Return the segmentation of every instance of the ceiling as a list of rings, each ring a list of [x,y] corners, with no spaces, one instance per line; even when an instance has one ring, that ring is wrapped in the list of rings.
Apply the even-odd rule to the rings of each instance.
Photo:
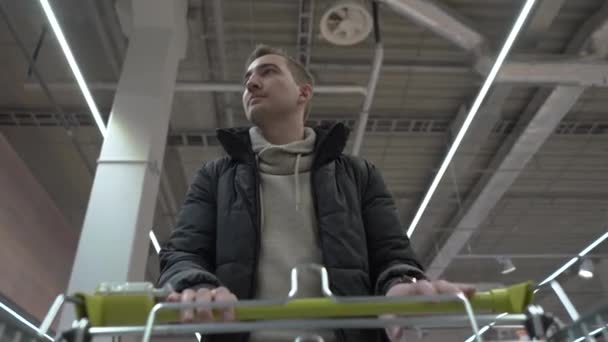
[[[578,63],[605,65],[608,39],[601,33],[608,20],[608,8],[602,0],[539,0],[506,62],[519,62],[529,66],[530,75],[513,82],[501,82],[499,75],[412,237],[413,248],[433,275],[455,281],[497,284],[541,281],[606,231],[608,200],[608,92],[606,85],[543,81],[534,71],[537,65],[555,61],[563,64],[554,71],[560,75]],[[396,201],[405,233],[486,75],[478,64],[486,56],[494,56],[507,35],[524,1],[500,0],[445,0],[431,4],[458,21],[482,39],[478,49],[468,49],[450,40],[449,34],[434,31],[384,5],[380,6],[380,28],[384,49],[384,59],[360,154],[379,166]],[[40,43],[34,63],[51,92],[45,95],[12,33],[1,23],[0,132],[5,136],[56,202],[77,233],[82,224],[102,140],[76,87],[61,88],[58,83],[74,82],[51,31],[43,34],[45,20],[37,0],[3,2],[30,57]],[[354,46],[335,46],[320,36],[318,21],[332,1],[221,0],[221,17],[216,19],[212,1],[189,0],[187,21],[189,38],[185,57],[180,63],[176,82],[217,82],[240,83],[244,60],[258,42],[279,46],[297,56],[299,31],[306,31],[300,6],[314,4],[312,33],[304,39],[317,85],[368,85],[374,51],[373,36]],[[235,125],[245,125],[239,94],[179,91],[175,94],[163,169],[168,183],[158,196],[156,233],[161,240],[167,237],[178,206],[193,176],[202,163],[222,155],[214,129],[225,126],[230,111]],[[128,1],[54,1],[61,23],[87,81],[117,83],[129,38],[122,32],[128,17]],[[336,119],[354,128],[365,100],[360,94],[316,94],[310,124]],[[559,278],[582,313],[608,297],[608,285],[597,278],[584,282],[571,273]],[[94,90],[93,96],[106,118],[112,107],[114,90]],[[539,304],[565,318],[565,312],[550,291],[540,291]],[[496,257],[511,257],[518,270],[502,276]],[[608,257],[608,243],[603,243],[592,252],[597,260]],[[352,148],[352,133],[347,150]]]

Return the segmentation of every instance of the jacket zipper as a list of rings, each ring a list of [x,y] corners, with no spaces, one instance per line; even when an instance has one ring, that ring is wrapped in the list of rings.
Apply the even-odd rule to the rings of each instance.
[[[312,198],[315,214],[317,222],[317,232],[319,240],[321,254],[321,258],[322,266],[324,266],[325,258],[323,246],[321,230],[319,224],[318,220],[319,216],[318,205],[317,193],[315,184],[316,168],[313,166],[311,169],[311,176],[312,184],[311,188]]]
[[[259,169],[258,164],[257,158],[254,157],[255,162],[253,167],[254,171],[254,175],[255,183],[254,181],[256,195],[255,200],[256,209],[255,213],[257,213],[255,225],[256,223],[255,232],[256,236],[255,239],[256,247],[255,245],[254,267],[252,276],[251,291],[251,295],[253,299],[257,290],[257,273],[261,244],[260,240],[261,236],[261,210],[262,210],[260,202],[260,178],[258,170]]]

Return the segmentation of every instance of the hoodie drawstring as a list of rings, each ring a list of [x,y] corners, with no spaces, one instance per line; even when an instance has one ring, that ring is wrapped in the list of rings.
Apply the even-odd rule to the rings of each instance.
[[[295,178],[295,189],[296,211],[299,211],[301,201],[300,196],[299,172],[299,167],[301,156],[301,154],[297,154],[295,164],[294,174]]]
[[[299,174],[300,162],[302,154],[298,153],[296,157],[294,168],[295,188],[295,193],[296,211],[299,211],[301,203],[301,196],[300,185]],[[262,149],[256,156],[256,163],[259,163],[259,154],[272,147],[273,146],[269,146]],[[262,185],[260,182],[260,193]],[[262,196],[260,196],[260,200],[263,200]],[[262,222],[264,217],[262,212]]]

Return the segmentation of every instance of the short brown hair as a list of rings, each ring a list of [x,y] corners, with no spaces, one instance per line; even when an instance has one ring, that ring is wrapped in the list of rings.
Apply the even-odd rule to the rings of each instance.
[[[278,55],[284,58],[287,62],[287,66],[298,85],[309,84],[314,87],[314,76],[306,69],[304,65],[290,56],[282,49],[263,44],[258,44],[246,60],[245,70],[255,60],[260,57],[267,55]],[[306,121],[310,113],[311,107],[310,101],[305,108],[304,121]]]

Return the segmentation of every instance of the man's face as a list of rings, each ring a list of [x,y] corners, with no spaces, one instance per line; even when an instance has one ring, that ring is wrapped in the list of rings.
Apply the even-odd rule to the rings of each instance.
[[[287,61],[284,57],[277,55],[265,55],[254,60],[249,66],[244,76],[245,89],[242,98],[243,104],[247,119],[256,125],[274,119],[278,119],[282,116],[291,115],[296,115],[298,107],[304,105],[307,100],[306,95],[303,95],[303,90],[296,82],[287,65]]]

